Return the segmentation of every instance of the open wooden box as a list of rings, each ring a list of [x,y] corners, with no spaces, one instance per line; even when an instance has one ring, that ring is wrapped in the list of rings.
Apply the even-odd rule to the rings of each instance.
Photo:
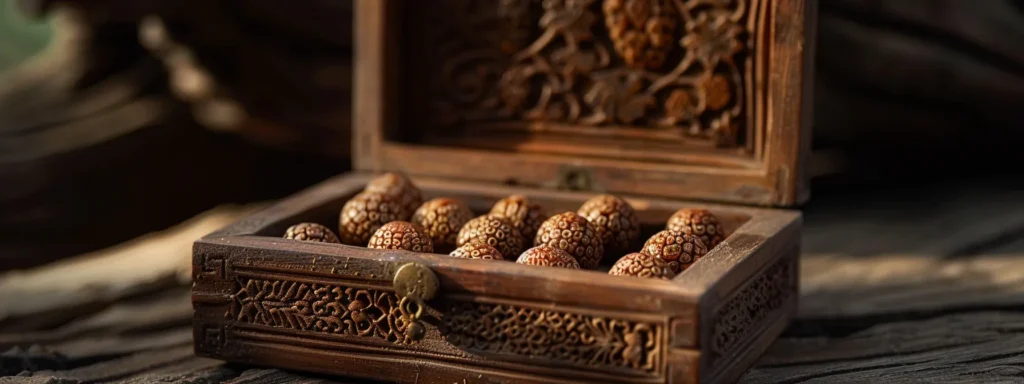
[[[797,306],[800,213],[776,208],[797,204],[807,197],[803,160],[808,151],[810,63],[815,5],[812,0],[662,0],[410,1],[356,0],[357,51],[354,154],[358,172],[334,178],[196,242],[193,261],[196,353],[202,356],[277,367],[411,383],[565,383],[714,383],[735,381],[779,335]],[[461,198],[479,215],[504,196],[523,193],[555,213],[573,210],[598,191],[623,196],[637,209],[648,237],[679,207],[705,207],[722,219],[729,236],[672,281],[606,275],[603,271],[569,270],[281,239],[286,227],[309,220],[336,228],[339,208],[375,174],[387,170],[405,171],[427,196]],[[426,332],[412,335],[398,302],[409,295],[408,285],[434,283],[439,287],[417,319]],[[654,19],[645,49],[632,50],[609,30]],[[654,32],[672,37],[673,45],[656,49]],[[413,282],[402,271],[418,271]],[[621,255],[605,255],[605,265]]]

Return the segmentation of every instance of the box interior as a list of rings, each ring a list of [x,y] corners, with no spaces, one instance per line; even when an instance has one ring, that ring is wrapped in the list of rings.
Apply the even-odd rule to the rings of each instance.
[[[338,224],[338,215],[342,207],[348,199],[357,194],[360,190],[343,191],[317,205],[290,218],[276,222],[261,229],[253,235],[280,238],[289,226],[302,222],[313,222],[321,224],[336,231]],[[673,208],[648,204],[646,200],[626,198],[637,211],[642,226],[640,238],[632,246],[631,252],[639,252],[646,240],[664,228],[669,217],[678,209],[684,208],[688,205],[682,202]],[[477,216],[487,213],[495,202],[507,195],[485,194],[440,187],[424,187],[424,200],[439,197],[453,198],[465,202]],[[587,194],[575,194],[574,198],[560,198],[549,196],[530,196],[532,200],[547,209],[549,215],[570,211],[575,212],[586,198]],[[752,219],[749,214],[732,211],[726,208],[721,209],[709,208],[711,212],[718,216],[727,234],[732,234],[738,228]],[[600,266],[594,271],[605,272],[624,254],[616,254],[606,253]],[[527,240],[531,245],[533,240]]]

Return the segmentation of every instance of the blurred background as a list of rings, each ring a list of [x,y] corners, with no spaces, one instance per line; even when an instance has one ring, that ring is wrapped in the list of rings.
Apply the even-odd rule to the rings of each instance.
[[[18,268],[105,247],[176,223],[219,204],[250,202],[280,197],[348,168],[352,52],[351,1],[314,0],[295,7],[268,0],[240,1],[0,0],[0,268]],[[1002,0],[981,2],[832,0],[820,4],[814,106],[813,205],[833,194],[861,193],[867,188],[912,186],[926,190],[949,180],[993,179],[1008,183],[1021,168],[1020,143],[1024,121],[1024,1]]]
[[[134,382],[199,382],[196,369],[216,364],[192,357],[190,283],[191,242],[262,205],[349,169],[352,74],[352,2],[347,0],[182,0],[0,0],[0,272],[0,376],[51,368],[88,382],[148,374]],[[804,214],[800,310],[796,321],[744,381],[789,383],[816,378],[831,382],[883,382],[897,376],[905,382],[937,382],[936,378],[966,377],[965,382],[1018,382],[1020,376],[1024,295],[1024,43],[1024,0],[820,0],[816,49],[811,201],[801,208]],[[263,372],[250,382],[290,382],[292,374]],[[248,373],[218,368],[202,374],[244,378]],[[107,360],[134,354],[142,357],[107,366]],[[891,364],[877,356],[902,360]]]

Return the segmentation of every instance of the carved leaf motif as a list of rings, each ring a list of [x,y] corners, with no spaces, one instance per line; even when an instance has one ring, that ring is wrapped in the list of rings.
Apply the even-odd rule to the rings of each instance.
[[[608,126],[613,130],[622,125],[668,129],[681,135],[695,136],[726,146],[738,146],[740,129],[749,129],[752,117],[746,116],[743,93],[755,86],[744,55],[756,52],[745,44],[751,33],[747,28],[750,10],[763,8],[758,1],[674,0],[502,0],[489,7],[474,0],[448,0],[461,5],[447,9],[448,18],[429,27],[436,28],[472,32],[463,40],[450,33],[438,33],[437,46],[458,47],[437,56],[428,77],[440,72],[438,100],[445,101],[433,115],[444,124],[474,124],[508,120],[535,120],[572,125]],[[501,31],[492,35],[482,31]]]
[[[794,260],[790,257],[777,261],[730,298],[723,307],[716,312],[712,334],[711,356],[709,356],[709,366],[713,366],[722,357],[732,353],[738,344],[759,328],[759,324],[778,310],[789,297],[795,293],[796,287]]]
[[[687,24],[687,35],[681,40],[682,46],[689,50],[706,68],[714,69],[719,61],[733,62],[735,55],[743,51],[743,44],[738,38],[740,34],[744,32],[743,28],[733,23],[724,14],[712,15],[708,13],[700,13],[696,18]]]
[[[647,109],[654,105],[654,97],[647,95],[634,95],[626,100],[619,106],[618,115],[618,120],[624,123],[632,123],[642,118],[646,113]]]
[[[232,296],[232,306],[227,315],[242,323],[306,331],[378,338],[392,343],[407,344],[414,342],[405,333],[408,326],[408,315],[398,305],[399,299],[393,292],[278,280],[244,279],[239,280],[237,292]]]

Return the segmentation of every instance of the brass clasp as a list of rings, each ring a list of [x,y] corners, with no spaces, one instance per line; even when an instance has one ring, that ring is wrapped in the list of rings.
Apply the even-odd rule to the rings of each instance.
[[[426,306],[425,301],[432,299],[437,295],[440,287],[436,276],[428,266],[417,263],[408,263],[401,266],[395,273],[393,279],[393,288],[397,296],[401,298],[399,303],[400,309],[408,316],[405,320],[408,325],[406,332],[407,337],[413,341],[420,341],[425,335],[426,329],[420,321]]]

